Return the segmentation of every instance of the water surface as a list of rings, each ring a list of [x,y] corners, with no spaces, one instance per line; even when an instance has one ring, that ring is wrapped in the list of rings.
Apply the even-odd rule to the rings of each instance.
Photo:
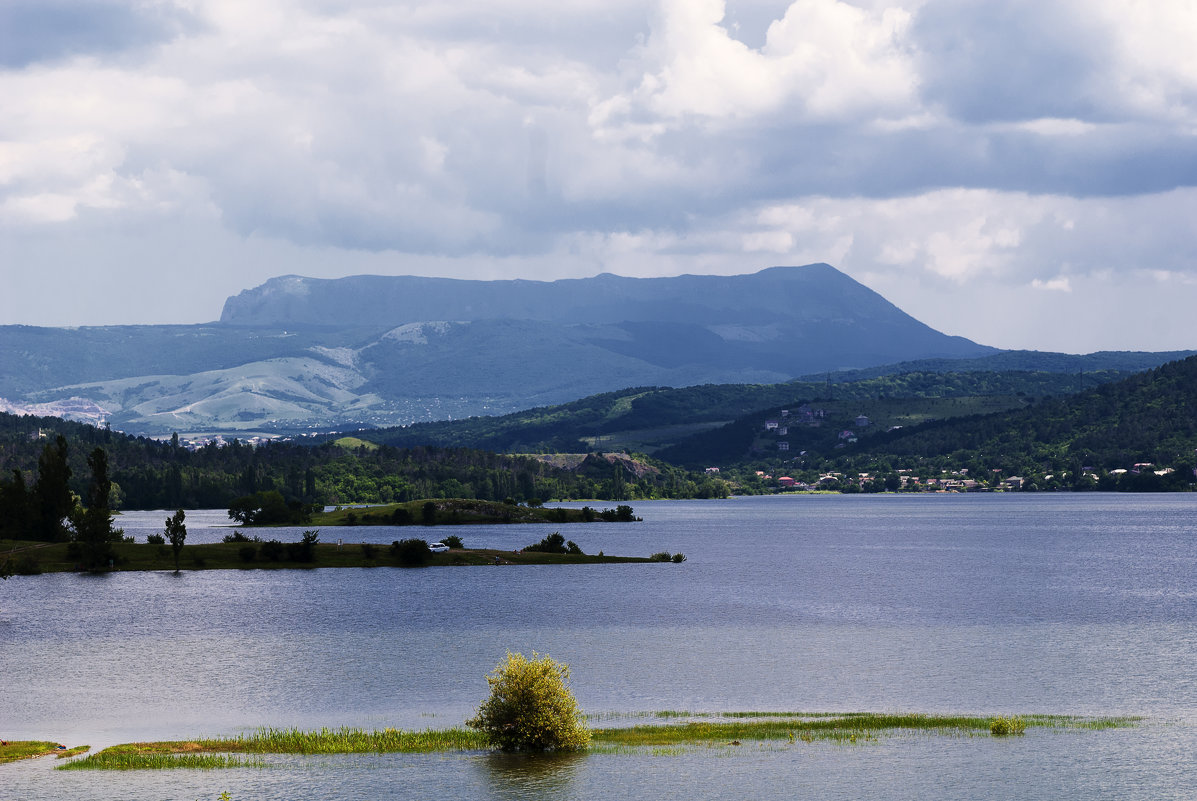
[[[0,586],[0,723],[5,737],[93,744],[230,733],[262,726],[440,727],[461,724],[487,693],[483,676],[509,649],[547,653],[570,664],[580,704],[592,712],[771,710],[1106,714],[1146,715],[1151,723],[1125,732],[1033,733],[1016,741],[919,735],[891,738],[870,746],[815,745],[704,749],[673,756],[595,754],[567,760],[509,758],[486,754],[278,759],[265,770],[115,774],[53,773],[47,761],[0,768],[0,798],[201,798],[228,789],[238,798],[362,797],[556,798],[735,797],[992,797],[1004,787],[1030,798],[1195,797],[1197,787],[1187,763],[1197,744],[1197,688],[1192,667],[1197,651],[1197,495],[1021,495],[797,496],[635,504],[640,524],[325,529],[321,541],[388,543],[403,536],[459,535],[472,547],[519,548],[558,528],[588,551],[639,555],[682,550],[688,561],[676,564],[275,571],[260,570],[17,577]],[[231,530],[221,513],[188,512],[188,542],[216,541]],[[161,528],[168,511],[123,514],[119,524],[139,540]],[[269,529],[262,537],[297,540],[302,529]]]

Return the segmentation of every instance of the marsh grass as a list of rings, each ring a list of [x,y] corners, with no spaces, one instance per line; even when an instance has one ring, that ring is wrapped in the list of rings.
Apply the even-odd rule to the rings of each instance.
[[[937,716],[917,714],[754,712],[713,713],[665,710],[641,713],[608,713],[607,719],[687,719],[676,722],[591,729],[592,743],[589,753],[610,754],[648,753],[653,756],[677,756],[695,748],[710,749],[716,756],[736,752],[735,746],[783,747],[806,743],[825,742],[840,745],[862,745],[877,742],[882,736],[916,733],[963,736],[990,736],[996,716]],[[114,746],[93,755],[63,764],[57,769],[102,769],[117,770],[183,768],[204,769],[262,766],[261,760],[247,760],[239,755],[292,754],[309,755],[330,754],[465,752],[488,750],[485,738],[481,731],[459,728],[408,731],[389,728],[378,732],[344,727],[314,731],[266,728],[235,737],[132,743]],[[1054,715],[1027,715],[1017,718],[1025,728],[1089,731],[1134,727],[1144,720],[1135,716],[1089,718]],[[56,743],[41,743],[44,753],[55,753]]]
[[[115,751],[111,749],[106,749],[93,755],[58,766],[57,770],[143,770],[166,769],[219,769],[249,767],[263,767],[264,763],[258,758],[246,759],[237,755],[204,753],[146,753]]]
[[[61,753],[59,744],[46,741],[7,741],[4,745],[0,745],[0,763],[9,762],[56,753]]]
[[[62,769],[208,768],[239,767],[248,764],[233,754],[298,754],[421,753],[448,751],[482,750],[486,746],[479,732],[462,729],[404,731],[391,728],[368,732],[358,728],[343,727],[316,731],[264,728],[238,737],[132,743],[113,746],[87,758],[63,765]]]
[[[90,751],[90,746],[84,745],[57,752],[55,758],[60,759],[69,758],[81,755]]]

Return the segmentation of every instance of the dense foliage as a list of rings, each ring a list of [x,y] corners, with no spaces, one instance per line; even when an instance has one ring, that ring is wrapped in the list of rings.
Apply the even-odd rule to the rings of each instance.
[[[762,450],[761,414],[689,443],[692,455],[714,459],[736,452],[738,470],[725,470],[751,486],[755,470],[810,482],[822,480],[826,489],[883,490],[907,486],[911,478],[950,474],[980,488],[1002,486],[1013,489],[1185,490],[1193,487],[1197,457],[1197,357],[1191,357],[1068,397],[1028,399],[1021,408],[988,414],[959,415],[898,428],[878,424],[872,431],[854,430],[850,441],[826,436],[849,424],[841,418],[811,434],[800,429],[789,438],[803,444],[789,453]]]
[[[706,424],[725,423],[765,409],[808,400],[855,401],[883,398],[916,398],[1037,397],[1070,393],[1129,375],[1112,369],[1096,369],[1080,374],[1040,371],[921,371],[862,376],[851,373],[821,381],[798,381],[776,384],[744,384],[706,385],[680,388],[640,387],[590,396],[567,404],[536,408],[497,417],[479,417],[359,432],[359,436],[370,441],[400,447],[427,445],[480,448],[493,451],[535,453],[588,451],[606,440],[628,438],[628,432],[643,432],[634,440],[654,446],[667,446]]]
[[[481,730],[487,737],[489,743],[505,751],[578,750],[586,747],[590,741],[590,735],[576,701],[568,686],[569,670],[565,664],[556,662],[547,656],[527,658],[521,654],[511,652],[486,678],[492,693],[467,723],[471,727]]]
[[[255,447],[235,441],[222,447],[212,444],[191,452],[177,443],[138,438],[56,418],[0,416],[0,509],[15,511],[0,516],[5,531],[36,532],[37,539],[63,539],[68,535],[62,521],[75,505],[71,493],[85,497],[91,471],[85,455],[100,447],[106,454],[111,508],[232,508],[247,522],[299,522],[310,504],[389,503],[429,498],[454,498],[530,502],[558,498],[593,498],[611,500],[663,498],[724,497],[728,491],[724,482],[661,463],[592,455],[564,468],[530,456],[510,456],[463,448],[364,446],[347,448],[331,443],[310,447],[282,441]]]

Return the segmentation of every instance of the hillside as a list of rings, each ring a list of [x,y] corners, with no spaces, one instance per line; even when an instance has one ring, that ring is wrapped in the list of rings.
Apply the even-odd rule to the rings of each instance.
[[[871,413],[891,424],[909,424],[931,418],[1019,407],[1029,398],[1077,391],[1079,377],[1062,372],[967,372],[920,372],[841,381],[798,381],[775,384],[726,384],[677,388],[639,387],[591,396],[570,403],[527,410],[503,416],[477,417],[361,432],[369,440],[398,447],[422,445],[481,448],[501,452],[546,452],[614,448],[656,454],[694,467],[742,459],[751,449],[751,439],[716,457],[701,444],[712,439],[726,440],[726,435],[712,432],[735,420],[776,415],[779,408],[815,401],[850,421],[862,413]],[[1082,379],[1089,385],[1121,378],[1128,374],[1110,370],[1093,370]],[[693,440],[700,455],[690,458],[672,447]],[[878,408],[887,405],[895,410],[888,416]]]
[[[312,504],[389,503],[431,498],[456,498],[492,501],[571,498],[612,500],[723,496],[728,490],[720,481],[667,465],[615,454],[590,454],[566,466],[531,457],[500,455],[475,449],[441,448],[344,447],[333,442],[313,447],[279,441],[253,448],[235,440],[224,448],[211,444],[193,451],[170,442],[160,442],[52,417],[40,418],[0,414],[0,529],[19,516],[5,514],[6,504],[33,487],[39,475],[39,457],[62,436],[66,444],[70,490],[85,498],[91,473],[85,458],[96,447],[105,449],[114,489],[113,502],[120,507],[146,509],[229,508],[235,499],[256,493],[278,492],[281,502]]]
[[[974,358],[996,353],[994,349],[934,331],[831,266],[818,264],[801,267],[776,267],[745,275],[635,279],[610,275],[558,281],[472,281],[411,277],[360,276],[331,280],[284,276],[228,299],[219,323],[199,326],[152,326],[46,329],[15,326],[0,330],[0,408],[40,413],[77,414],[136,434],[294,433],[335,428],[376,427],[504,413],[571,400],[624,387],[780,382],[811,373],[878,366],[903,360]]]
[[[950,401],[945,408],[920,410],[934,419],[902,421],[904,401],[890,398],[829,409],[820,427],[789,423],[785,434],[766,429],[768,419],[784,421],[781,409],[771,409],[740,419],[716,431],[695,436],[657,455],[677,463],[741,468],[780,473],[811,482],[834,471],[850,478],[859,475],[921,477],[951,475],[977,487],[996,487],[1015,476],[1014,488],[1122,489],[1143,490],[1188,488],[1193,481],[1197,452],[1197,357],[1191,357],[1074,394],[1056,397],[1022,398],[1014,407],[996,411]],[[867,426],[856,425],[849,415],[852,407],[871,417]]]

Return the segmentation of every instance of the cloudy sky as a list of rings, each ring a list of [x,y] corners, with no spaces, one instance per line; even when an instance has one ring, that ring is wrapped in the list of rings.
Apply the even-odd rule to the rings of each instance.
[[[375,0],[2,0],[0,9],[0,322],[45,325],[199,322],[216,319],[225,297],[282,273],[327,277],[366,273],[547,280],[608,272],[636,276],[749,272],[781,264],[830,263],[935,328],[996,346],[1068,351],[1197,348],[1197,6],[1188,0],[638,0],[455,0],[451,3]]]

